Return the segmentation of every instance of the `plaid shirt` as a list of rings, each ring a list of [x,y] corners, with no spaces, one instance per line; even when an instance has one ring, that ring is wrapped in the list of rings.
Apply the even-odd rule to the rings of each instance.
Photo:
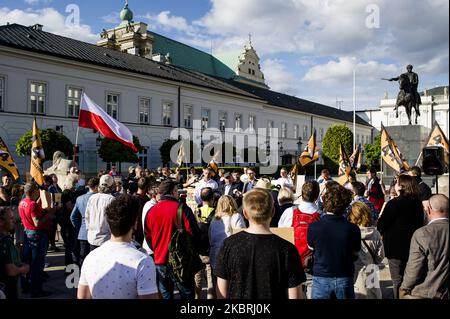
[[[356,202],[361,202],[367,205],[369,208],[372,214],[372,220],[374,225],[376,225],[378,218],[378,213],[375,208],[373,204],[366,198],[363,196],[356,196],[347,208],[345,212],[345,216],[347,219],[351,211],[351,205]]]

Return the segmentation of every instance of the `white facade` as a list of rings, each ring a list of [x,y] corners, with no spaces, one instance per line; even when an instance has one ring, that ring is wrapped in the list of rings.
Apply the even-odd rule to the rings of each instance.
[[[448,90],[444,90],[444,94],[440,95],[425,95],[421,96],[422,105],[419,108],[421,115],[418,119],[418,124],[430,129],[431,131],[434,121],[436,120],[447,137],[449,136],[449,101]],[[396,102],[396,98],[388,98],[386,97],[380,101],[380,105],[378,109],[359,111],[356,112],[360,117],[372,125],[376,130],[381,131],[381,124],[387,127],[391,126],[408,125],[408,119],[404,107],[399,107],[399,117],[396,119],[394,109]],[[415,116],[415,112],[413,109],[411,117],[414,124]]]
[[[153,77],[68,60],[16,49],[0,46],[0,78],[2,82],[0,89],[2,103],[0,113],[0,135],[5,141],[11,151],[22,175],[29,170],[29,157],[19,157],[15,152],[15,144],[22,135],[31,129],[32,119],[36,117],[39,129],[62,127],[63,132],[75,145],[78,117],[70,116],[68,91],[75,89],[82,90],[99,105],[107,109],[107,94],[118,95],[117,118],[123,123],[140,139],[140,144],[146,148],[147,157],[142,158],[142,165],[153,168],[161,165],[159,147],[169,136],[171,129],[178,126],[178,90],[180,86],[181,127],[185,125],[184,111],[190,112],[192,121],[201,118],[202,110],[209,110],[209,126],[219,128],[219,116],[226,112],[226,127],[234,127],[236,114],[241,116],[241,130],[247,129],[251,120],[256,128],[266,128],[269,121],[273,121],[274,127],[281,130],[282,122],[287,124],[287,136],[281,140],[285,153],[297,154],[297,136],[294,136],[294,124],[299,126],[295,129],[302,138],[304,148],[311,133],[311,122],[316,130],[319,147],[328,127],[333,124],[347,124],[351,130],[353,124],[337,120],[268,105],[263,101],[175,82],[168,81]],[[96,154],[96,139],[99,135],[88,129],[80,128],[79,134],[80,156],[79,165],[81,170],[87,173],[94,173],[107,167]],[[43,84],[42,90],[37,97],[43,101],[37,106],[44,107],[43,114],[34,114],[35,105],[31,102],[31,83]],[[369,140],[371,135],[371,127],[357,124],[357,135]],[[170,125],[164,126],[163,105],[171,105]],[[147,121],[147,117],[140,113],[140,108],[147,106],[149,101],[150,107],[148,114],[148,124],[140,124],[141,120]],[[126,169],[127,164],[123,164],[122,169]],[[53,154],[46,154],[49,159]]]

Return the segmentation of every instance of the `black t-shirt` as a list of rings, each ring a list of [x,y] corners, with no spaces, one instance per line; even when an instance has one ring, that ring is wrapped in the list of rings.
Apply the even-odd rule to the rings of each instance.
[[[287,241],[276,235],[272,234],[268,235],[252,234],[242,231],[225,239],[218,256],[214,273],[216,276],[229,281],[229,292],[228,297],[231,299],[288,299],[288,288],[294,288],[307,280],[303,270],[299,254],[295,246]]]

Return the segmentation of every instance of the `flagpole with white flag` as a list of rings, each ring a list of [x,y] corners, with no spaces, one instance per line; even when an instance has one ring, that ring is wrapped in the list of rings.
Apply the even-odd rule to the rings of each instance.
[[[356,149],[356,69],[353,69],[353,149]]]

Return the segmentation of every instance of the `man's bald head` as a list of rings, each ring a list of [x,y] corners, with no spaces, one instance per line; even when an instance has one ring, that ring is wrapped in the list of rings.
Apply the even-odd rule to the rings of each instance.
[[[442,194],[437,194],[432,196],[429,200],[429,205],[431,210],[433,214],[438,215],[444,216],[448,217],[449,204],[449,200],[448,197]]]

